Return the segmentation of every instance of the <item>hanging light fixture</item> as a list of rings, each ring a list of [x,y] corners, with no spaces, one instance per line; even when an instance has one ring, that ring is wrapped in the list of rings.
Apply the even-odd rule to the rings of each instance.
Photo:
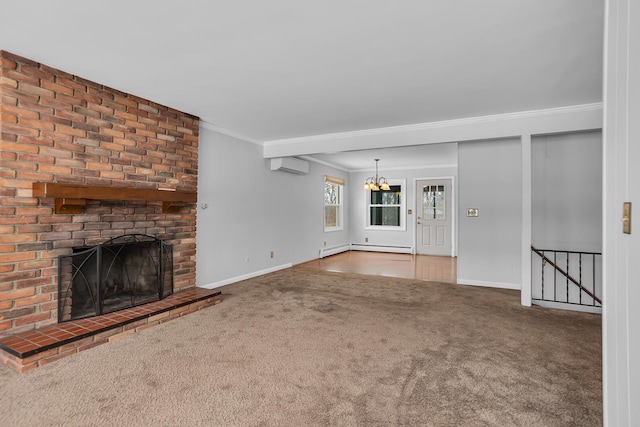
[[[375,177],[370,177],[366,179],[364,186],[364,190],[379,191],[380,189],[388,191],[390,187],[386,178],[382,177],[378,177],[378,163],[380,159],[374,159],[376,163],[375,170]]]

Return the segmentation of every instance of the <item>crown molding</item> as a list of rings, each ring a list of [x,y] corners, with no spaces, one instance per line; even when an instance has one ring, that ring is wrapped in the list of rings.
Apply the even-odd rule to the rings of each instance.
[[[245,136],[221,127],[200,118],[200,124],[202,128],[215,132],[241,140],[247,142],[261,146],[265,145],[261,141],[251,138]]]
[[[325,161],[314,158],[312,155],[304,155],[302,156],[295,156],[298,158],[319,164],[343,171],[349,173],[367,173],[375,170],[374,168],[358,169],[348,169],[330,162]],[[433,169],[452,168],[456,168],[459,166],[456,164],[444,164],[440,165],[428,165],[408,166],[384,168],[385,171],[393,171],[416,170]]]
[[[348,169],[330,162],[325,161],[314,158],[312,155],[305,155],[301,156],[295,156],[298,158],[326,166],[349,173],[367,173],[375,170],[374,168],[358,169]],[[459,166],[456,164],[444,164],[440,165],[422,165],[412,166],[390,167],[385,167],[384,170],[387,171],[395,171],[416,170],[433,169],[452,168],[456,168]]]
[[[387,171],[397,171],[416,170],[433,169],[452,168],[456,168],[459,166],[456,164],[443,164],[441,165],[424,165],[422,166],[418,165],[412,166],[390,167],[385,167],[382,169],[386,172]],[[348,170],[348,172],[353,173],[366,173],[371,172],[375,170],[374,168],[368,168],[366,169],[358,169]]]

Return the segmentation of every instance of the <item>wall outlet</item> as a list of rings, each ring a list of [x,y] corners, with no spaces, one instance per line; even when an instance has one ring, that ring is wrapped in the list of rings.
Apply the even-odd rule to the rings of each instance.
[[[273,252],[272,250],[270,253],[270,258],[274,258],[275,254],[274,250]]]
[[[365,241],[366,244],[369,240],[368,237],[365,237],[364,241]]]
[[[323,247],[326,247],[327,243],[326,241],[323,241]]]

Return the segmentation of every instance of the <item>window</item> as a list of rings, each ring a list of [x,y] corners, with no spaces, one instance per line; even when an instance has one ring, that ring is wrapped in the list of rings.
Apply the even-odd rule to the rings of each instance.
[[[344,180],[329,176],[325,176],[324,189],[324,231],[335,231],[343,229],[343,202]]]
[[[404,180],[394,182],[390,179],[390,190],[368,191],[367,198],[367,221],[366,228],[394,230],[405,230],[405,224],[403,212],[405,204],[403,186],[404,188]]]
[[[426,220],[446,220],[445,209],[445,185],[423,185],[422,204],[422,217]]]

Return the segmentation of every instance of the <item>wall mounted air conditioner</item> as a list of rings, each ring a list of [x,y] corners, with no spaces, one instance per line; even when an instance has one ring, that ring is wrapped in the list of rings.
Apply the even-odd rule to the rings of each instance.
[[[303,175],[309,173],[309,164],[307,161],[295,158],[289,157],[283,158],[271,158],[271,171],[282,171],[297,174]]]

